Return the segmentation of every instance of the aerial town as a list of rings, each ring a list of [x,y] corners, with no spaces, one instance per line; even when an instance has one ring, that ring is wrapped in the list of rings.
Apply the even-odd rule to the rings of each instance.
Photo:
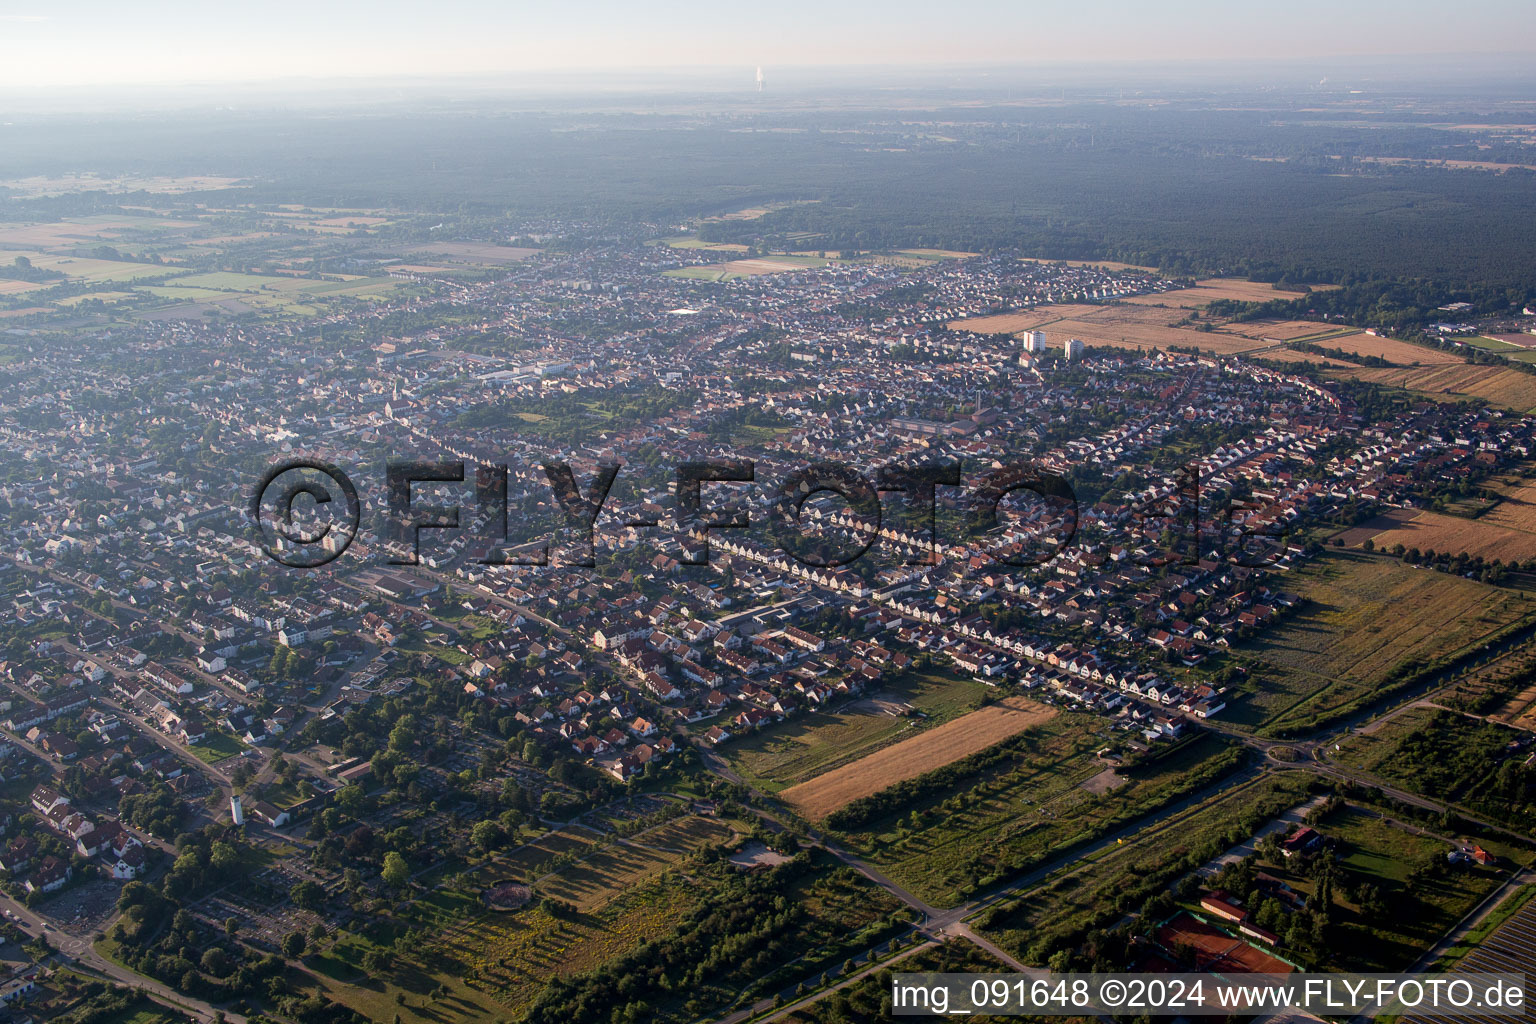
[[[89,347],[66,341],[33,291],[16,293],[0,413],[4,520],[0,850],[11,1010],[117,996],[205,1020],[554,1020],[593,1005],[650,1007],[655,1019],[812,1019],[897,961],[967,969],[1397,969],[1438,955],[1443,933],[1514,884],[1532,864],[1534,550],[1517,531],[1536,421],[1498,403],[1377,389],[1352,374],[1368,351],[1456,359],[1437,337],[1394,338],[1325,319],[1237,317],[1229,304],[1307,298],[1265,285],[963,251],[749,255],[690,233],[611,241],[591,260],[533,246],[445,245],[380,257],[365,235],[356,245],[371,274],[326,273],[274,254],[271,273],[203,273],[179,295],[172,275],[92,325]],[[331,466],[355,488],[356,528],[330,530],[342,493],[265,509],[261,477],[297,460]],[[95,262],[170,269],[189,239],[124,219],[114,231],[149,244]],[[685,984],[647,972],[691,942],[753,950]],[[1465,546],[1409,540],[1475,505]],[[343,293],[303,318],[275,315],[264,288],[290,301]],[[1480,754],[1475,767],[1415,745],[1427,731]],[[802,482],[786,533],[769,528],[783,481]],[[677,467],[712,462],[738,468],[702,478],[688,506]],[[833,463],[851,470],[869,495],[806,472]],[[586,520],[557,491],[556,465],[568,469]],[[801,897],[783,922],[770,907],[785,890]],[[84,269],[46,249],[31,265]]]

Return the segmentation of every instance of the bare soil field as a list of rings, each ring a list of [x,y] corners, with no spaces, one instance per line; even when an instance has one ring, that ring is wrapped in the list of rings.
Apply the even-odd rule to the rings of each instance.
[[[1472,396],[1520,412],[1536,411],[1536,377],[1516,370],[1490,366],[1477,366],[1458,362],[1417,367],[1389,368],[1374,368],[1357,367],[1347,371],[1339,370],[1330,371],[1334,376],[1347,377],[1417,391],[1427,395]]]
[[[30,282],[18,280],[0,279],[0,295],[19,293],[38,288],[44,287],[43,283]]]
[[[1122,775],[1114,768],[1106,768],[1080,784],[1079,788],[1096,795],[1101,795],[1112,791],[1128,784],[1130,780]]]
[[[853,801],[874,794],[898,782],[913,778],[978,752],[1056,716],[1056,710],[1022,697],[1010,697],[875,753],[783,791],[779,796],[809,817],[818,820]]]
[[[1384,520],[1383,529],[1370,538],[1378,549],[1399,544],[1422,551],[1434,550],[1439,553],[1464,553],[1491,561],[1496,558],[1506,562],[1536,557],[1536,532],[1513,528],[1488,521],[1487,515],[1475,520],[1425,511],[1406,519],[1401,514],[1377,517],[1371,521]]]

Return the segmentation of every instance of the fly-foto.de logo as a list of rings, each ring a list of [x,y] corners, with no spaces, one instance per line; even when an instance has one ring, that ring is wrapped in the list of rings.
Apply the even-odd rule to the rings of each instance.
[[[764,514],[754,518],[749,507],[714,508],[705,494],[709,484],[758,484],[757,465],[750,459],[710,459],[677,463],[671,477],[671,534],[681,551],[680,565],[707,565],[712,530],[748,530],[763,521],[779,552],[806,567],[836,568],[855,562],[871,549],[897,501],[908,540],[906,565],[932,565],[955,539],[939,535],[940,488],[957,489],[968,511],[969,550],[1012,568],[1034,568],[1062,555],[1079,535],[1079,502],[1067,478],[1021,462],[967,474],[956,461],[888,465],[868,473],[842,462],[818,461],[789,472],[756,502]],[[508,467],[451,461],[391,460],[386,464],[383,533],[395,565],[418,565],[422,532],[474,529],[487,552],[474,560],[483,565],[594,567],[596,529],[622,465],[605,462],[583,481],[566,461],[541,462],[539,472],[559,514],[559,529],[538,542],[509,545]],[[335,560],[357,539],[362,509],[357,487],[343,470],[320,459],[298,458],[271,466],[252,493],[249,510],[265,554],[286,567],[315,568]],[[1193,561],[1214,536],[1242,548],[1263,536],[1232,525],[1242,506],[1228,502],[1213,535],[1202,538],[1198,478],[1186,469],[1166,491],[1126,507],[1129,519],[1163,519],[1181,557]],[[842,531],[827,532],[822,515],[806,516],[806,502],[819,495],[837,496],[846,507],[836,520]],[[1004,523],[1003,500],[1023,492],[1036,508],[1028,522]],[[619,517],[603,525],[663,531],[661,517]],[[463,486],[460,502],[443,502],[443,487]],[[418,488],[435,490],[429,501]],[[1260,564],[1274,553],[1260,552]]]

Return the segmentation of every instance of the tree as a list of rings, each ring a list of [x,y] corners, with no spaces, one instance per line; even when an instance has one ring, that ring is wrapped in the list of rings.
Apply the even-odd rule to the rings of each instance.
[[[281,942],[281,948],[285,956],[291,959],[302,955],[306,946],[305,936],[300,932],[294,931],[285,935]]]
[[[201,958],[200,965],[203,971],[215,977],[222,977],[227,973],[229,966],[229,959],[223,950],[216,947],[206,950]]]
[[[410,869],[404,858],[398,852],[390,851],[385,854],[381,876],[386,883],[395,888],[402,889],[408,885],[410,880]]]
[[[314,881],[306,880],[295,885],[291,891],[291,897],[296,905],[306,910],[317,910],[324,899],[324,889]]]
[[[491,820],[486,820],[478,823],[471,829],[470,837],[473,843],[484,852],[489,852],[501,844],[504,834],[502,828],[498,822]]]

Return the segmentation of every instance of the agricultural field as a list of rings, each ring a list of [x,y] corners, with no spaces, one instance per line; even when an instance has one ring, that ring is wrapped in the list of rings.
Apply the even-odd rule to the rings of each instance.
[[[1232,646],[1233,657],[1251,667],[1246,699],[1230,701],[1223,720],[1267,733],[1304,727],[1335,716],[1368,699],[1401,670],[1452,657],[1536,611],[1536,603],[1517,593],[1445,573],[1408,567],[1395,560],[1353,552],[1333,550],[1285,577],[1285,588],[1307,600],[1303,606],[1253,640]]]
[[[1029,330],[1045,330],[1050,347],[1059,347],[1067,337],[1076,337],[1091,345],[1146,350],[1176,346],[1226,354],[1255,351],[1277,342],[1262,332],[1268,328],[1253,328],[1251,338],[1239,333],[1250,325],[1234,325],[1214,331],[1199,331],[1178,325],[1191,315],[1186,308],[1121,303],[1097,305],[1069,304],[1042,306],[1028,311],[951,321],[948,327],[984,333],[1017,333]],[[1307,324],[1303,329],[1312,334],[1329,327],[1323,324]],[[1286,321],[1286,326],[1303,323]]]
[[[1028,311],[981,317],[966,317],[950,321],[946,326],[950,329],[972,331],[978,333],[1013,334],[1024,331],[1037,329],[1070,318],[1098,312],[1103,307],[1075,304],[1063,304],[1038,307]]]
[[[151,280],[168,277],[183,272],[181,267],[67,256],[35,255],[31,258],[35,267],[45,270],[55,270],[66,275],[67,279],[91,282],[125,283],[142,280]]]
[[[1056,716],[1056,710],[1022,697],[1009,697],[998,703],[980,709],[782,791],[780,798],[811,819],[820,819],[851,802],[969,756]]]
[[[1327,343],[1329,347],[1348,347],[1333,345],[1334,340],[1346,338],[1359,333],[1358,329],[1317,321],[1295,320],[1254,320],[1239,322],[1232,322],[1222,327],[1224,331],[1272,343],[1307,341],[1317,343]]]
[[[398,1012],[403,1021],[475,1022],[518,1011],[532,1000],[549,979],[596,967],[664,929],[695,904],[687,886],[675,881],[658,881],[621,896],[601,913],[559,919],[539,905],[513,913],[490,911],[463,897],[422,926],[431,928],[435,938],[393,958],[387,982],[364,971],[361,963],[368,950],[392,948],[392,936],[381,931],[347,937],[308,961],[313,985],[328,996],[374,1020],[389,1020]],[[447,998],[433,998],[428,994],[442,984],[450,989]]]
[[[1456,679],[1454,683],[1433,695],[1434,702],[1446,707],[1483,715],[1490,721],[1501,722],[1512,727],[1536,731],[1536,649],[1528,644],[1512,649]]]
[[[1078,944],[1076,936],[1091,928],[1114,923],[1124,915],[1126,908],[1159,895],[1179,880],[1307,798],[1307,779],[1298,772],[1238,784],[1141,832],[1123,844],[1111,846],[1020,895],[1004,901],[977,920],[981,929],[1003,948],[1030,963],[1043,965],[1055,949]]]
[[[749,246],[739,243],[722,243],[708,242],[693,236],[680,236],[663,240],[661,244],[678,249],[714,251],[732,253],[743,253],[749,251]]]
[[[1362,332],[1356,332],[1349,335],[1318,342],[1328,348],[1335,349],[1356,355],[1378,357],[1397,365],[1410,367],[1455,364],[1466,364],[1457,354],[1426,345],[1418,345],[1392,338],[1368,335]]]
[[[1349,368],[1358,365],[1347,361],[1322,356],[1294,349],[1281,347],[1269,349],[1252,354],[1262,359],[1275,362],[1301,364],[1306,363],[1326,367]]]
[[[1369,539],[1377,550],[1392,550],[1400,543],[1404,548],[1481,557],[1486,561],[1523,562],[1536,557],[1536,518],[1530,505],[1502,503],[1476,519],[1428,511],[1396,510],[1376,516],[1343,534],[1346,543],[1357,546]],[[1503,507],[1503,515],[1495,515]]]
[[[1079,338],[1088,345],[1133,350],[1167,349],[1174,346],[1199,349],[1204,352],[1228,355],[1249,352],[1266,347],[1268,342],[1219,331],[1198,331],[1177,327],[1146,323],[1129,315],[1116,321],[1104,322],[1085,319],[1065,319],[1052,324],[1047,333],[1052,342],[1065,337]]]
[[[308,960],[316,987],[373,1019],[386,1019],[400,1011],[404,1020],[440,1020],[439,1010],[455,1021],[483,1020],[527,1005],[548,979],[592,968],[671,927],[678,917],[698,903],[695,889],[670,874],[685,858],[706,845],[729,841],[736,834],[730,825],[709,818],[689,817],[672,820],[620,842],[578,825],[544,835],[536,841],[497,856],[387,919],[344,934],[329,950]],[[536,900],[517,911],[493,910],[481,901],[481,891],[495,881],[510,878],[531,882]],[[370,977],[361,965],[369,949],[394,950],[389,983]],[[423,929],[431,939],[401,948],[397,940],[409,929]],[[442,983],[450,987],[450,998],[435,1003],[424,996]],[[540,902],[549,897],[573,907],[565,913]],[[394,1001],[399,993],[406,997],[405,1011]]]
[[[1302,293],[1276,289],[1272,284],[1235,278],[1215,278],[1199,281],[1194,287],[1129,298],[1123,301],[1137,304],[1162,305],[1196,308],[1221,299],[1257,303],[1298,298]],[[1331,286],[1314,286],[1314,290],[1320,290]]]
[[[1525,799],[1526,770],[1523,765],[1528,753],[1509,744],[1525,737],[1516,730],[1423,702],[1344,740],[1333,757],[1340,763],[1382,779],[1392,785],[1420,795],[1464,806],[1486,819],[1528,831],[1536,814]]]
[[[663,276],[667,276],[721,282],[768,274],[824,267],[829,264],[829,260],[813,256],[767,256],[735,260],[701,266],[692,266],[663,271]]]
[[[226,189],[240,184],[240,178],[200,175],[172,176],[150,176],[128,175],[111,177],[87,173],[50,176],[38,175],[0,181],[0,188],[11,189],[33,198],[60,196],[80,192],[128,193],[140,191],[157,194],[183,194],[188,192]]]
[[[964,251],[926,248],[915,248],[898,250],[896,255],[912,256],[931,261],[950,259],[962,259],[974,256],[978,253]]]
[[[395,250],[400,256],[427,257],[457,265],[480,268],[496,268],[514,265],[539,252],[539,249],[470,242],[441,242],[424,245],[396,246]]]
[[[1453,363],[1393,368],[1376,368],[1360,367],[1330,370],[1330,374],[1404,389],[1432,397],[1474,397],[1521,413],[1536,410],[1536,376],[1518,370],[1494,366],[1476,366],[1458,361]],[[1427,364],[1428,360],[1421,358],[1419,362]]]
[[[1520,466],[1520,471],[1500,476],[1484,483],[1484,490],[1491,491],[1497,496],[1497,501],[1478,519],[1497,525],[1516,530],[1536,532],[1536,478],[1531,475],[1536,468],[1528,463]]]
[[[120,214],[69,218],[43,223],[0,223],[0,247],[28,250],[74,249],[87,244],[93,246],[134,236],[195,233],[199,228],[199,222]]]
[[[689,942],[688,922],[732,904],[760,905],[763,897],[749,894],[750,878],[721,860],[708,865],[690,863],[690,878],[673,872],[626,887],[596,911],[570,911],[538,903],[510,913],[489,910],[470,894],[454,891],[412,904],[404,922],[385,922],[346,936],[327,951],[308,960],[314,987],[374,1020],[389,1020],[397,1012],[405,1023],[463,1024],[519,1015],[537,1000],[549,981],[560,978],[607,984],[595,971],[618,957],[632,957],[648,942]],[[772,991],[833,966],[891,932],[901,904],[824,855],[786,884],[785,897],[795,907],[795,941],[781,934],[770,951],[760,948],[748,960],[732,960],[696,984],[687,986],[688,1006],[659,1006],[682,996],[658,991],[650,1020],[685,1020],[726,1012],[747,993]],[[386,950],[392,959],[387,982],[362,969],[363,956],[371,950]],[[756,927],[758,913],[737,916],[740,927]],[[447,997],[429,995],[440,986],[448,988]]]
[[[1180,797],[1229,776],[1242,760],[1241,751],[1217,736],[1198,736],[1162,752],[1149,763],[1115,769],[1114,786],[1100,784],[1108,766],[1096,753],[1114,740],[1112,731],[1092,716],[1065,713],[1023,734],[1013,748],[987,767],[927,786],[917,779],[915,793],[867,820],[839,827],[846,843],[897,882],[935,905],[951,905],[1081,844],[1090,843]]]
[[[859,759],[921,729],[944,722],[977,708],[989,688],[968,678],[934,671],[911,674],[894,682],[878,693],[833,710],[815,710],[732,741],[722,751],[742,776],[765,791],[774,792],[808,780],[824,772]],[[925,718],[898,713],[908,707]]]

